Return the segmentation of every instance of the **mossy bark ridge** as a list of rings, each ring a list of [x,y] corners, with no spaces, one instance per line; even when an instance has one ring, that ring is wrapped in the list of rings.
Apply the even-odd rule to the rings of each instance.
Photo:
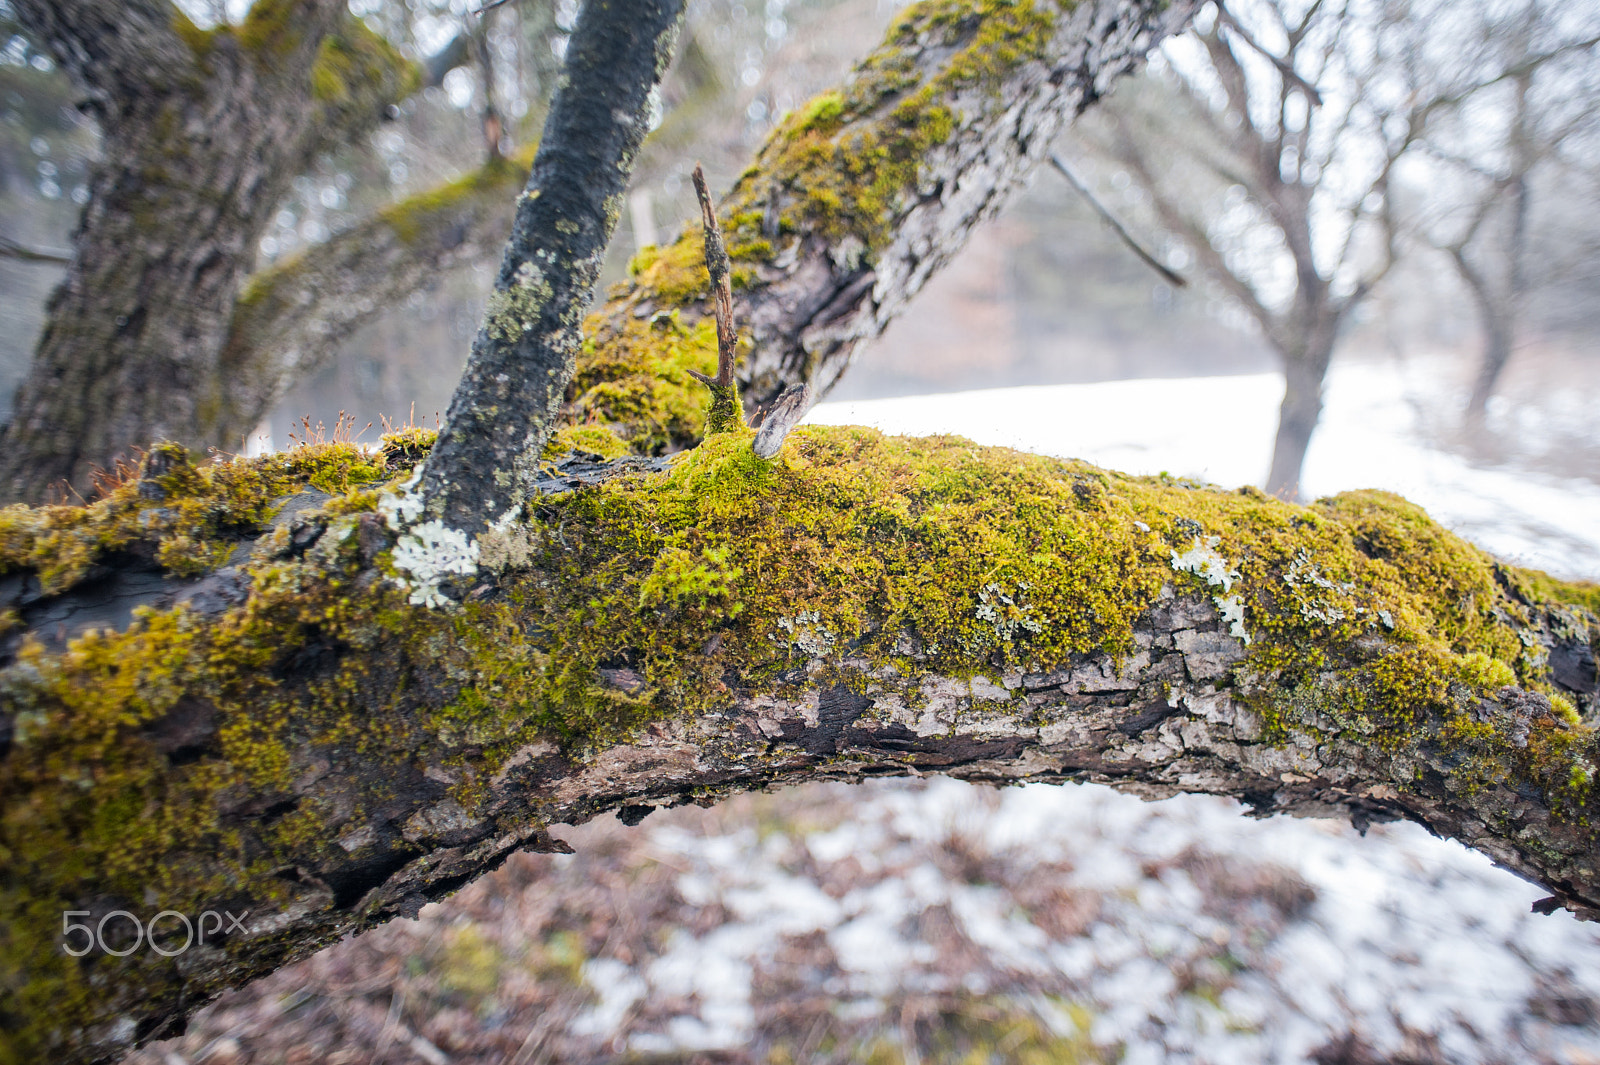
[[[470,536],[514,511],[538,479],[543,450],[572,373],[580,338],[580,326],[607,246],[618,221],[632,165],[650,125],[652,100],[670,61],[683,13],[683,0],[585,0],[569,41],[563,82],[554,99],[485,316],[434,451],[423,471],[420,492],[429,516],[456,531]]]
[[[260,397],[237,390],[218,365],[240,285],[255,261],[257,244],[291,181],[319,152],[370,130],[417,83],[417,69],[351,14],[343,0],[255,0],[242,24],[201,31],[166,0],[18,0],[17,13],[87,94],[101,125],[105,162],[96,169],[66,278],[51,299],[49,318],[0,449],[0,496],[42,500],[62,478],[86,492],[91,468],[110,465],[130,446],[168,437],[196,447],[240,441],[261,416]]]
[[[1394,496],[1361,492],[1306,506],[938,438],[902,440],[859,429],[800,427],[773,461],[756,457],[745,434],[719,434],[677,459],[563,460],[548,467],[524,518],[494,538],[501,566],[458,608],[412,604],[392,564],[399,547],[371,485],[406,477],[426,438],[390,439],[382,457],[335,445],[198,468],[164,448],[144,476],[91,507],[0,511],[7,666],[0,674],[0,943],[0,1061],[109,1061],[135,1041],[177,1032],[184,1016],[225,989],[454,890],[520,847],[557,848],[548,826],[810,780],[935,771],[984,782],[1100,780],[1150,797],[1188,791],[1236,796],[1260,810],[1347,815],[1359,825],[1403,816],[1485,852],[1585,918],[1600,913],[1596,717],[1597,591],[1502,567]],[[177,954],[65,954],[61,914],[86,910],[91,927],[113,912],[248,913],[241,926]],[[176,951],[184,931],[169,917],[157,945]]]

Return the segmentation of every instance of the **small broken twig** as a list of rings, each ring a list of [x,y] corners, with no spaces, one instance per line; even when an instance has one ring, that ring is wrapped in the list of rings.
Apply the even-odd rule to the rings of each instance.
[[[764,414],[753,445],[754,454],[764,459],[772,459],[778,454],[788,433],[804,416],[809,409],[812,396],[810,386],[803,384],[795,384],[786,389]]]
[[[731,281],[731,264],[701,166],[696,164],[692,177],[701,209],[704,235],[704,256],[710,277],[718,339],[718,365],[715,379],[690,369],[692,375],[711,389],[712,400],[705,431],[707,435],[736,430],[742,426],[742,411],[733,372],[737,335],[733,323]]]
[[[26,262],[66,265],[71,262],[71,252],[31,247],[8,237],[0,236],[0,257]]]
[[[1052,153],[1049,157],[1049,162],[1085,200],[1133,253],[1177,289],[1188,286],[1186,279],[1159,261],[1138,243],[1108,208],[1101,204],[1089,189],[1059,157]]]

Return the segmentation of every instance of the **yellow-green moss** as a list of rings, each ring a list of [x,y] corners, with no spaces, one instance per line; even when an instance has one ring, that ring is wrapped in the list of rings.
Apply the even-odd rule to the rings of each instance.
[[[573,451],[581,451],[598,455],[605,459],[615,459],[629,454],[631,450],[629,443],[621,438],[610,427],[599,425],[566,425],[557,430],[547,445],[544,453],[546,458],[554,459]]]
[[[196,576],[222,563],[236,544],[270,517],[275,500],[308,486],[336,495],[392,476],[394,471],[383,452],[370,454],[353,444],[336,442],[304,446],[272,456],[195,465],[179,445],[156,444],[150,455],[170,458],[171,469],[152,480],[143,494],[137,479],[121,483],[91,506],[11,507],[0,509],[0,574],[21,571],[35,572],[45,595],[60,593],[82,580],[96,560],[112,552],[144,548],[165,568],[179,576]]]
[[[659,312],[643,318],[627,315],[611,320],[591,315],[577,372],[568,392],[570,423],[612,425],[636,453],[654,454],[688,445],[702,435],[708,396],[705,387],[687,371],[714,374],[717,360],[716,326],[709,316],[687,327],[677,312]]]
[[[1400,750],[1443,746],[1455,761],[1449,785],[1465,792],[1496,781],[1539,790],[1563,818],[1583,823],[1594,801],[1595,737],[1556,700],[1522,696],[1528,711],[1484,716],[1478,699],[1514,677],[1526,688],[1538,675],[1521,642],[1528,610],[1496,584],[1496,564],[1394,496],[1360,492],[1297,508],[1262,496],[1108,473],[1083,464],[980,447],[959,438],[894,439],[863,429],[800,426],[776,461],[756,459],[743,432],[714,435],[662,473],[634,473],[541,501],[527,521],[528,566],[503,575],[497,594],[445,612],[420,608],[363,564],[355,514],[337,517],[303,560],[267,544],[256,548],[249,601],[204,622],[184,608],[141,612],[128,632],[84,634],[55,656],[30,642],[0,684],[16,733],[0,769],[0,938],[0,1009],[50,1026],[93,1014],[94,976],[59,951],[59,910],[88,892],[188,912],[217,895],[270,900],[293,890],[277,871],[344,858],[327,826],[386,801],[395,775],[445,761],[456,801],[477,812],[489,780],[525,745],[550,738],[571,752],[606,745],[653,721],[726,708],[728,676],[776,689],[799,663],[847,655],[883,667],[959,676],[1066,668],[1090,652],[1132,655],[1135,624],[1168,587],[1213,596],[1201,577],[1174,569],[1173,554],[1215,536],[1254,643],[1230,680],[1278,732]],[[353,484],[374,461],[331,450],[209,466],[175,463],[159,484],[167,501],[140,500],[131,484],[92,507],[5,511],[4,564],[52,571],[58,588],[119,533],[191,504],[196,541],[264,520],[276,495],[338,468]],[[260,821],[246,848],[223,813],[242,797],[290,796],[308,757],[328,759],[367,790],[331,801],[307,792],[290,814]],[[216,717],[215,747],[186,765],[169,764],[150,729],[166,716],[202,706]],[[350,511],[374,498],[358,486],[331,510]]]

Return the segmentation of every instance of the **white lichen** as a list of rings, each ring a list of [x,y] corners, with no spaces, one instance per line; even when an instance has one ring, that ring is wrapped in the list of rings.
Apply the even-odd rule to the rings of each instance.
[[[1228,597],[1215,596],[1213,600],[1219,611],[1221,619],[1229,625],[1229,634],[1240,639],[1248,646],[1252,641],[1244,623],[1244,605],[1241,595],[1236,594]]]
[[[1181,554],[1174,550],[1171,554],[1171,565],[1175,571],[1191,573],[1201,577],[1209,586],[1220,586],[1224,592],[1230,591],[1234,582],[1240,579],[1240,574],[1216,548],[1220,542],[1220,537],[1213,536],[1203,540],[1197,535],[1188,551]],[[1213,601],[1222,619],[1229,627],[1229,634],[1249,645],[1251,638],[1244,622],[1244,603],[1241,595],[1235,594],[1230,596],[1214,595]]]
[[[775,623],[786,633],[788,637],[772,636],[775,641],[786,642],[808,655],[821,656],[832,650],[838,639],[837,634],[820,625],[821,615],[815,611],[803,611],[792,618],[780,617]]]
[[[979,592],[979,605],[975,612],[976,616],[992,626],[998,638],[1007,643],[1013,642],[1024,633],[1037,634],[1043,632],[1043,625],[1028,614],[1028,608],[1016,602],[1031,588],[1027,582],[1019,582],[1015,597],[1006,593],[999,583],[986,584]]]
[[[1220,585],[1224,591],[1230,591],[1233,581],[1240,579],[1237,568],[1231,568],[1226,558],[1215,550],[1220,541],[1220,537],[1212,536],[1204,540],[1196,536],[1189,550],[1180,555],[1176,550],[1171,552],[1171,565],[1175,571],[1192,573],[1201,577],[1210,585]]]
[[[391,560],[396,570],[409,574],[409,578],[402,578],[400,584],[410,592],[409,601],[414,604],[435,607],[445,606],[450,600],[441,592],[441,581],[453,576],[470,576],[477,573],[478,545],[462,533],[436,520],[417,525],[402,535],[393,552]]]
[[[420,481],[421,471],[419,466],[409,478],[394,490],[383,494],[378,505],[378,512],[390,529],[398,532],[403,531],[422,515],[424,504],[422,497],[415,489]]]

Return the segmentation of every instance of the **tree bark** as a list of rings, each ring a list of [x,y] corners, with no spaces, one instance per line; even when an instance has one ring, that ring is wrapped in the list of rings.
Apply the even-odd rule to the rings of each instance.
[[[49,317],[0,451],[0,496],[38,501],[64,483],[85,492],[94,467],[110,468],[133,444],[167,437],[197,448],[239,440],[253,425],[227,397],[220,359],[240,287],[255,260],[257,242],[290,182],[319,152],[368,130],[416,84],[415,69],[349,13],[342,0],[256,0],[242,24],[201,32],[166,1],[18,0],[17,13],[89,95],[102,127],[104,160],[91,181],[90,200],[74,237],[73,261],[49,305]]]
[[[683,12],[683,0],[639,0],[622,16],[615,0],[587,0],[569,40],[564,79],[555,97],[482,324],[450,405],[435,449],[422,473],[420,491],[427,515],[458,533],[470,535],[514,512],[540,475],[539,465],[574,366],[583,316],[621,211],[634,160],[650,127],[652,100],[670,63]]]
[[[1597,597],[1495,564],[1392,496],[1355,493],[1303,509],[1253,493],[1198,489],[940,438],[908,442],[857,429],[799,428],[775,463],[755,459],[741,434],[717,435],[680,460],[566,461],[547,474],[524,519],[505,530],[460,608],[413,605],[395,564],[409,548],[364,495],[289,494],[274,519],[258,508],[265,496],[374,475],[367,458],[337,445],[195,469],[174,449],[157,450],[144,476],[88,510],[11,511],[7,568],[29,561],[0,587],[14,624],[0,690],[6,749],[0,761],[1,1060],[110,1061],[132,1044],[181,1032],[184,1017],[223,990],[454,890],[520,847],[557,848],[546,827],[810,780],[935,771],[986,782],[1100,780],[1150,797],[1188,791],[1236,796],[1259,810],[1411,819],[1481,850],[1584,918],[1600,913],[1594,730],[1600,619],[1555,597]],[[220,915],[201,946],[169,915],[153,947],[133,938],[159,912]],[[203,578],[184,559],[232,560]]]

